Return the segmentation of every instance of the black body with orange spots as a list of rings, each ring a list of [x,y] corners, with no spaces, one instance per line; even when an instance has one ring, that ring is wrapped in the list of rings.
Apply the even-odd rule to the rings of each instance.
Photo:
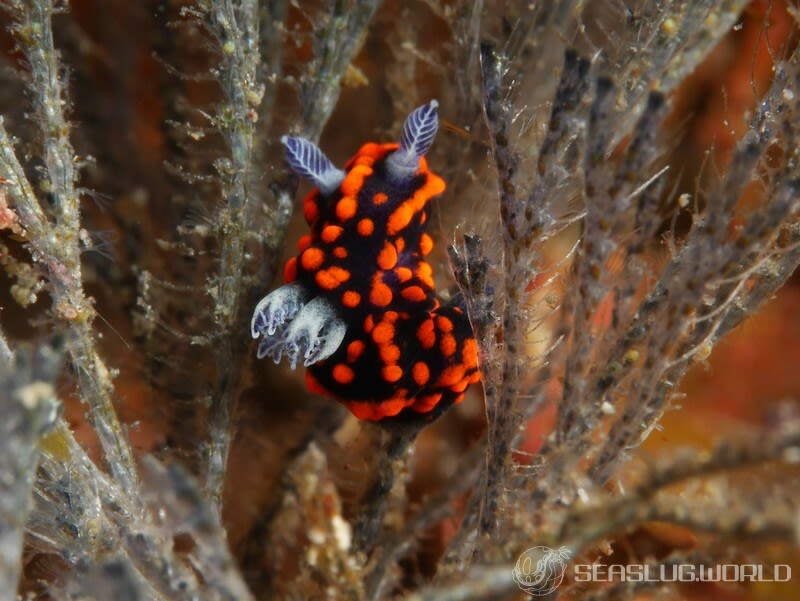
[[[479,381],[477,345],[464,310],[455,301],[444,307],[436,294],[432,268],[425,258],[434,246],[427,229],[429,202],[445,190],[445,181],[429,170],[425,158],[438,128],[437,102],[433,100],[411,112],[404,122],[399,144],[365,144],[342,170],[336,167],[314,143],[302,137],[282,136],[287,163],[296,174],[313,182],[316,187],[305,199],[303,211],[311,232],[298,241],[298,254],[285,264],[285,285],[267,294],[255,307],[250,325],[252,337],[259,340],[257,357],[271,357],[277,364],[286,356],[293,370],[301,361],[307,368],[307,385],[313,390],[342,401],[356,417],[386,423],[425,423],[462,399],[469,384]]]
[[[286,262],[285,281],[299,283],[313,295],[327,298],[347,326],[346,337],[334,354],[308,367],[306,380],[310,389],[342,401],[358,418],[372,420],[435,418],[451,405],[461,400],[468,385],[479,380],[476,344],[465,312],[457,305],[442,306],[435,292],[431,267],[424,259],[434,245],[426,230],[429,201],[444,191],[444,181],[428,169],[425,159],[420,157],[418,170],[410,177],[398,180],[387,174],[386,157],[398,148],[398,144],[365,144],[347,164],[345,177],[338,188],[325,195],[317,188],[304,200],[304,215],[312,231],[298,242],[298,255]]]

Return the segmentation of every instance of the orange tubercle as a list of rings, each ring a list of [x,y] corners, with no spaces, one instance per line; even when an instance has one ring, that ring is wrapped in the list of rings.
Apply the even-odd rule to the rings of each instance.
[[[457,343],[455,337],[451,334],[446,334],[441,338],[440,349],[444,357],[450,357],[454,355],[456,351],[457,347]]]
[[[391,417],[396,415],[406,407],[406,399],[399,397],[394,397],[381,403],[378,410],[381,414],[381,418],[386,417]]]
[[[301,236],[298,240],[297,244],[298,252],[302,253],[303,252],[310,247],[313,240],[311,234],[306,234],[308,235]]]
[[[344,222],[354,217],[357,211],[357,204],[355,198],[348,196],[343,196],[338,202],[335,209],[336,215],[340,221]]]
[[[358,306],[361,300],[361,295],[357,292],[349,290],[343,293],[342,298],[342,304],[349,308],[354,308]]]
[[[420,239],[420,251],[423,256],[428,255],[432,251],[434,244],[432,238],[428,234],[423,233]]]
[[[335,381],[341,384],[348,384],[352,382],[355,376],[354,370],[348,366],[344,364],[337,364],[333,369],[332,375]]]
[[[358,221],[357,228],[357,232],[364,237],[369,236],[373,233],[374,229],[374,222],[368,218],[364,218]]]
[[[391,214],[387,222],[387,231],[389,235],[394,236],[406,228],[413,218],[413,209],[407,202],[403,202]]]
[[[372,167],[363,164],[359,164],[358,159],[355,166],[351,168],[341,185],[342,193],[347,197],[351,197],[355,198],[363,186],[364,179],[373,173]]]
[[[328,225],[323,228],[321,233],[321,237],[324,242],[331,243],[335,242],[342,233],[344,228],[334,225]]]
[[[337,288],[341,283],[329,273],[329,270],[320,270],[315,273],[314,277],[316,282],[322,289],[329,290],[333,290]]]
[[[347,350],[347,359],[349,363],[353,363],[362,355],[366,345],[363,341],[359,340],[355,340],[348,345]]]
[[[435,334],[434,323],[432,319],[428,319],[419,326],[416,333],[418,340],[424,349],[429,349],[434,346],[436,338]]]
[[[377,307],[384,307],[388,305],[392,302],[393,294],[391,288],[380,280],[373,282],[370,294],[370,302]]]
[[[409,286],[401,291],[401,296],[406,300],[413,302],[421,302],[426,300],[427,296],[425,292],[421,287],[417,286]]]
[[[432,269],[430,265],[425,262],[421,262],[417,270],[417,277],[425,284],[431,288],[436,288],[432,277]]]
[[[478,365],[478,349],[476,340],[473,338],[469,338],[464,341],[462,352],[462,361],[467,369],[477,369]]]
[[[387,271],[393,269],[397,263],[398,257],[397,252],[394,246],[388,242],[386,242],[383,248],[378,255],[377,259],[377,263],[380,268]]]
[[[396,365],[390,365],[383,367],[381,373],[384,380],[390,383],[394,383],[402,378],[403,372],[402,368]]]
[[[398,267],[395,269],[395,273],[401,284],[409,280],[414,275],[411,269],[407,267]]]
[[[386,321],[381,321],[372,331],[372,338],[375,343],[381,345],[389,344],[393,340],[395,333],[395,329],[393,325]]]
[[[379,354],[382,361],[386,364],[392,364],[398,361],[400,357],[401,353],[399,347],[392,344],[384,345],[379,347]]]
[[[286,263],[284,269],[284,283],[291,283],[295,281],[297,276],[297,257],[291,257]]]
[[[426,413],[434,409],[441,399],[443,393],[433,393],[435,394],[426,395],[418,398],[417,400],[411,408],[418,413]]]
[[[306,271],[314,271],[318,269],[324,261],[325,257],[324,253],[321,249],[313,247],[308,247],[303,253],[300,260],[301,264]]]
[[[453,324],[451,320],[444,316],[438,316],[436,319],[436,324],[438,329],[443,332],[447,333],[452,332],[453,328]]]
[[[412,375],[415,382],[417,384],[420,386],[424,386],[428,381],[430,376],[430,372],[428,366],[423,362],[418,362],[413,365],[412,371]]]
[[[373,315],[369,315],[365,318],[363,328],[366,333],[369,334],[373,331],[375,326]]]
[[[445,369],[440,376],[437,382],[438,386],[449,387],[459,382],[464,376],[464,367],[460,365],[454,365]]]

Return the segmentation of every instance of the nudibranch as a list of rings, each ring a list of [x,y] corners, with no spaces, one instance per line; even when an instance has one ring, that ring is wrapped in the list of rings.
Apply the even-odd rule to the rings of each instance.
[[[284,273],[285,284],[262,299],[255,308],[251,323],[251,335],[258,340],[258,358],[269,356],[277,363],[285,356],[293,369],[302,361],[309,390],[341,401],[357,418],[376,421],[432,420],[463,397],[468,385],[479,381],[478,347],[465,311],[457,299],[444,304],[436,293],[431,265],[426,260],[434,242],[427,230],[430,202],[445,191],[445,182],[429,169],[425,156],[439,127],[436,100],[414,110],[405,120],[399,144],[365,143],[342,169],[337,168],[314,143],[300,137],[283,136],[282,141],[290,169],[316,186],[303,201],[303,212],[310,231],[298,241],[298,254],[286,263]]]

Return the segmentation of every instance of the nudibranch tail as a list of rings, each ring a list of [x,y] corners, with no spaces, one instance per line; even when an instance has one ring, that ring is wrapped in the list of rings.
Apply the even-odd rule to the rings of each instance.
[[[313,182],[324,194],[328,194],[337,189],[345,177],[344,171],[336,168],[323,152],[312,142],[302,137],[284,136],[280,139],[285,148],[285,156],[288,163],[294,173]]]
[[[402,130],[399,149],[387,158],[387,171],[394,179],[404,179],[414,174],[419,167],[419,159],[427,153],[433,142],[438,129],[438,103],[435,99],[430,102],[416,109],[407,117]]]

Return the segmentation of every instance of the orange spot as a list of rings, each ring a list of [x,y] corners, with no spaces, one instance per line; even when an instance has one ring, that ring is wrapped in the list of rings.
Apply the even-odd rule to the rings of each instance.
[[[463,342],[462,355],[462,361],[467,369],[477,369],[478,365],[478,349],[476,340],[473,338],[468,338]]]
[[[354,291],[345,291],[342,296],[342,304],[347,307],[351,308],[355,308],[360,303],[361,297],[359,293]]]
[[[387,224],[387,231],[389,235],[395,235],[407,227],[413,217],[413,209],[407,202],[403,202],[389,217]]]
[[[453,324],[451,320],[444,316],[438,316],[436,320],[437,328],[441,331],[447,333],[452,332],[453,328]]]
[[[381,345],[390,343],[393,339],[395,334],[395,329],[393,325],[386,321],[382,321],[378,324],[377,324],[372,332],[372,338],[375,343]]]
[[[395,311],[393,311],[389,310],[391,311],[386,311],[383,316],[383,321],[385,321],[391,323],[395,323],[399,317],[399,314]]]
[[[325,258],[323,251],[314,247],[310,247],[303,252],[300,260],[301,264],[306,271],[315,271],[321,266]]]
[[[442,178],[432,173],[428,172],[428,177],[426,182],[422,188],[414,194],[424,195],[427,200],[442,193],[446,188],[446,184]],[[421,167],[422,163],[420,163]]]
[[[355,340],[348,345],[347,350],[347,361],[350,363],[354,363],[362,354],[365,348],[364,342],[360,340]]]
[[[440,345],[440,349],[442,353],[445,357],[450,357],[454,355],[456,351],[457,347],[457,343],[455,337],[451,334],[446,334],[442,337]]]
[[[346,402],[347,407],[355,417],[361,420],[367,420],[380,419],[380,415],[375,416],[374,406],[372,403],[366,402]]]
[[[358,164],[366,159],[374,161],[381,158],[390,151],[395,149],[399,146],[396,144],[379,144],[372,142],[363,144],[354,157],[347,162],[346,168],[348,168],[354,164]]]
[[[480,373],[479,371],[475,371],[469,378],[469,380],[470,384],[477,383],[481,381]]]
[[[335,257],[342,259],[347,258],[348,254],[348,252],[346,248],[339,246],[334,248],[333,253]]]
[[[374,224],[372,220],[368,218],[363,218],[358,222],[357,226],[357,230],[360,235],[365,236],[369,236],[373,233],[374,229]]]
[[[399,144],[395,143],[378,144],[376,143],[364,143],[358,153],[374,157],[377,160],[390,152],[399,148]]]
[[[465,395],[464,394],[460,394],[454,399],[453,404],[458,404],[462,402],[465,397]]]
[[[395,273],[398,279],[402,284],[412,278],[413,273],[411,269],[406,267],[398,267],[395,269]]]
[[[430,372],[428,366],[423,362],[418,362],[413,365],[412,371],[412,375],[415,383],[421,386],[425,385],[428,381],[430,377]]]
[[[303,204],[303,211],[304,217],[308,225],[313,225],[318,218],[319,214],[319,210],[317,200],[318,191],[314,190],[305,197]]]
[[[423,209],[428,199],[422,191],[422,189],[414,194],[409,201],[410,206],[415,213]]]
[[[394,244],[396,249],[398,253],[402,253],[405,247],[405,239],[401,237],[400,237],[395,240]]]
[[[323,228],[321,233],[321,237],[324,242],[331,243],[335,242],[342,233],[344,228],[334,225],[328,225]]]
[[[332,276],[329,270],[320,270],[315,273],[315,280],[318,285],[322,288],[326,290],[333,290],[337,288],[340,284],[338,280]]]
[[[333,369],[332,373],[334,380],[341,384],[348,384],[352,382],[355,376],[354,371],[348,366],[344,364],[337,364]]]
[[[338,202],[335,209],[336,214],[339,220],[343,222],[348,220],[357,214],[357,204],[355,198],[348,196],[343,196]]]
[[[388,201],[388,196],[387,194],[382,192],[377,192],[373,197],[373,203],[378,206]]]
[[[311,235],[304,235],[299,239],[297,244],[298,252],[302,253],[311,246],[312,240]]]
[[[430,265],[425,262],[421,262],[417,270],[417,277],[425,284],[431,288],[436,288],[432,277],[432,269]]]
[[[424,212],[421,212],[420,220],[420,224],[423,225],[427,222],[428,218],[428,214],[426,211],[422,211]]]
[[[434,244],[432,239],[427,233],[422,233],[420,240],[420,250],[423,255],[428,255],[433,248]]]
[[[372,167],[363,164],[359,164],[357,159],[355,167],[354,165],[347,174],[341,185],[341,190],[345,196],[356,197],[363,185],[364,179],[373,173]]]
[[[372,332],[375,326],[374,321],[374,319],[372,315],[368,315],[365,319],[364,324],[364,331],[368,334]]]
[[[355,159],[355,165],[364,165],[370,167],[373,165],[375,160],[374,157],[368,155],[366,156],[361,156]]]
[[[384,380],[390,383],[398,382],[403,375],[403,370],[399,366],[395,365],[390,365],[383,368],[381,373]]]
[[[454,365],[445,369],[440,376],[437,382],[438,386],[449,387],[459,382],[464,376],[464,367],[460,365]]]
[[[395,345],[390,344],[388,345],[383,345],[379,347],[379,354],[382,361],[386,364],[392,364],[397,362],[400,357],[401,353],[399,347]]]
[[[442,393],[435,393],[433,394],[419,397],[416,402],[412,407],[413,410],[420,413],[426,413],[432,410],[438,404],[442,397]]]
[[[327,270],[330,275],[336,280],[340,283],[346,282],[350,279],[351,275],[349,271],[343,268],[336,266],[330,266]]]
[[[297,275],[297,257],[291,257],[286,263],[284,269],[284,279],[285,283],[291,283],[296,279]]]
[[[397,263],[398,256],[395,248],[391,243],[386,242],[383,249],[379,253],[377,259],[377,263],[380,268],[384,270],[390,270],[394,268]]]
[[[405,299],[412,302],[420,302],[425,301],[427,297],[425,291],[421,287],[417,286],[409,286],[401,291],[401,296]]]
[[[313,393],[327,396],[330,394],[313,376],[310,371],[306,370],[305,375],[305,383],[308,390]]]
[[[380,404],[380,411],[383,417],[390,417],[396,415],[405,408],[405,400],[401,398],[397,398],[393,397],[393,398]]]
[[[391,303],[393,296],[391,288],[384,283],[378,280],[373,283],[370,293],[370,302],[374,305],[380,307],[385,307]]]
[[[417,330],[416,334],[417,338],[424,349],[429,349],[433,347],[435,343],[435,336],[434,323],[432,319],[428,319],[421,324]]]
[[[470,384],[469,377],[461,380],[457,383],[450,387],[450,390],[457,393],[463,393]]]

